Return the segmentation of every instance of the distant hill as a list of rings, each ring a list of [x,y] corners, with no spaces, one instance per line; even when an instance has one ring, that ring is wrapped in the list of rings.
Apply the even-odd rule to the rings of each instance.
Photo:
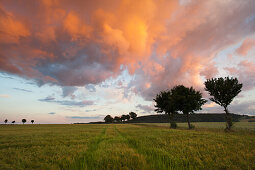
[[[190,121],[193,122],[225,122],[225,113],[200,113],[198,114],[191,114],[190,117]],[[169,121],[169,116],[165,114],[158,114],[154,115],[142,116],[136,118],[136,119],[129,120],[128,123],[168,123]],[[249,119],[249,115],[245,115],[231,114],[233,123],[234,122],[237,122],[243,119]],[[176,116],[175,114],[174,120],[177,122],[186,122],[186,115],[181,114],[177,114]]]

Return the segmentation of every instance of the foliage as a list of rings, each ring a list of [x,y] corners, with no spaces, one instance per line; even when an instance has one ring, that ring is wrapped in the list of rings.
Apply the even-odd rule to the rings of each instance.
[[[12,121],[12,124],[16,123],[14,122],[16,121]]]
[[[6,119],[4,120],[5,124],[8,122],[8,119]]]
[[[32,125],[34,122],[34,120],[31,120]]]
[[[157,94],[155,99],[152,100],[154,100],[156,104],[155,107],[156,107],[155,111],[158,113],[166,112],[164,113],[167,114],[168,114],[170,122],[170,128],[176,128],[177,126],[175,122],[173,121],[174,115],[175,114],[177,110],[176,111],[174,99],[172,94],[172,90],[168,90],[166,91],[162,91],[158,94]]]
[[[128,113],[126,116],[127,121],[129,121],[131,117],[130,116]]]
[[[129,114],[132,119],[135,119],[137,116],[138,115],[134,112],[130,112]]]
[[[202,99],[202,94],[200,91],[196,91],[193,87],[188,88],[182,85],[177,85],[179,86],[175,86],[171,91],[175,109],[178,111],[180,111],[187,116],[187,120],[189,127],[190,128],[191,128],[189,114],[202,109],[202,105],[206,103],[206,99]]]
[[[119,116],[115,116],[114,119],[115,122],[121,122],[121,118]]]
[[[254,160],[255,154],[254,150],[255,136],[254,131],[240,130],[236,129],[236,131],[227,135],[220,129],[216,131],[204,128],[192,131],[173,129],[152,127],[127,124],[111,124],[93,125],[89,124],[77,125],[38,125],[16,126],[2,126],[0,129],[0,169],[255,169],[255,164]],[[254,128],[254,123],[240,122],[245,124]],[[206,126],[208,123],[202,123]],[[195,128],[199,128],[197,124]]]
[[[226,78],[219,77],[221,78],[214,78],[206,80],[205,85],[205,90],[208,91],[211,97],[210,100],[216,103],[224,108],[226,115],[226,123],[227,121],[226,129],[229,130],[230,130],[232,126],[232,122],[231,117],[228,110],[228,106],[233,100],[241,91],[242,85],[243,84],[239,83],[237,78],[229,77],[224,77]]]
[[[23,124],[26,123],[27,120],[26,119],[22,119],[22,122]]]
[[[104,119],[106,123],[112,123],[113,121],[113,119],[111,115],[107,115]]]

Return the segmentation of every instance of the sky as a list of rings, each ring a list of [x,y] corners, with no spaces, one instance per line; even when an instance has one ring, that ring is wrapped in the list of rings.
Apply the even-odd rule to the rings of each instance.
[[[235,77],[243,84],[242,92],[234,99],[229,108],[231,113],[255,115],[255,0],[147,0],[108,0],[104,1],[94,0],[36,0],[0,0],[0,120],[1,124],[6,119],[20,123],[23,118],[29,121],[33,119],[37,123],[66,123],[102,121],[107,114],[118,116],[134,111],[140,116],[154,114],[154,104],[153,99],[159,92],[180,84],[200,90],[207,100],[210,96],[204,90],[204,81],[209,78],[230,76]],[[208,101],[200,112],[207,113],[222,113],[223,109],[214,103]]]

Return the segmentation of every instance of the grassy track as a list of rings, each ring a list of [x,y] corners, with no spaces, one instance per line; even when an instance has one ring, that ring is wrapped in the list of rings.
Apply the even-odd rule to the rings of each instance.
[[[255,131],[251,130],[239,130],[236,128],[235,132],[226,133],[222,130],[211,130],[212,125],[209,123],[206,129],[191,130],[179,129],[173,130],[167,128],[168,124],[162,124],[130,125],[125,124],[103,125],[16,125],[0,125],[0,169],[255,169]],[[241,126],[249,127],[253,126],[247,122]],[[154,128],[158,126],[163,128]],[[199,125],[207,125],[203,123]]]

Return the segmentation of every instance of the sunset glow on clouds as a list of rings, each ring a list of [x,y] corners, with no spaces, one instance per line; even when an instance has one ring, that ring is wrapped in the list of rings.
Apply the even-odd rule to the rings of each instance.
[[[239,113],[255,114],[252,97],[247,96],[255,93],[255,4],[254,0],[241,1],[237,0],[156,0],[123,0],[95,1],[79,0],[72,1],[64,0],[30,0],[24,1],[0,0],[0,54],[1,88],[0,95],[9,97],[0,97],[0,103],[3,107],[1,118],[13,117],[28,112],[43,122],[55,122],[47,120],[55,118],[57,122],[61,123],[80,121],[90,116],[96,120],[102,120],[103,115],[109,114],[116,115],[125,114],[132,110],[142,114],[153,114],[153,105],[152,100],[159,91],[164,90],[178,84],[193,86],[197,89],[203,91],[203,83],[206,78],[229,75],[238,77],[244,85],[242,95],[235,101],[235,105],[246,106],[243,110],[235,110]],[[209,103],[204,108],[204,112],[221,111],[215,106]],[[19,107],[19,114],[11,105],[18,107],[17,93],[26,107]],[[36,103],[34,108],[26,109],[32,103]],[[205,92],[204,97],[209,97]]]

